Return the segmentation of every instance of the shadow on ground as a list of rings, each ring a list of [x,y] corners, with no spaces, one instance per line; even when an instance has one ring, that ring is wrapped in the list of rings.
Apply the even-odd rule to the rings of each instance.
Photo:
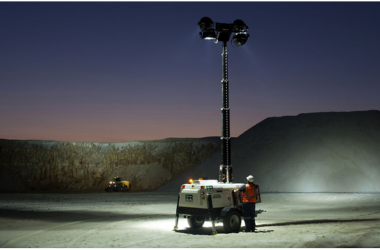
[[[317,220],[311,220],[297,221],[287,222],[268,224],[262,224],[255,226],[258,227],[262,227],[279,226],[298,225],[309,224],[313,224],[332,223],[338,223],[357,222],[376,221],[380,221],[380,219],[355,219],[343,220],[345,219],[338,220],[324,219],[321,219]]]
[[[195,229],[189,228],[177,230],[176,232],[179,233],[195,235],[204,235],[213,236],[212,233],[212,228],[210,227],[201,227],[203,228]],[[215,229],[216,227],[217,234],[237,234],[235,233],[226,233],[225,230],[223,226],[216,226]],[[263,230],[257,230],[253,233],[269,233],[275,231],[273,230],[267,230],[261,229]],[[245,233],[245,227],[241,227],[239,233]]]
[[[376,221],[380,221],[380,219],[355,219],[343,220],[345,219],[337,220],[325,219],[321,219],[319,220],[311,220],[297,221],[287,222],[268,224],[264,224],[256,225],[256,230],[255,233],[269,233],[275,231],[273,230],[257,229],[257,228],[266,227],[282,226],[297,225],[317,224],[330,223],[344,223],[361,222]],[[180,233],[196,235],[212,235],[212,231],[211,227],[204,227],[202,228],[196,229],[188,228],[175,231],[179,233]],[[218,234],[227,234],[225,231],[223,226],[215,226],[216,230]],[[240,233],[244,232],[245,228],[246,227],[241,227]]]
[[[25,219],[32,220],[48,221],[55,222],[69,222],[84,221],[95,220],[101,222],[109,222],[125,220],[145,219],[165,219],[174,218],[175,216],[171,214],[155,213],[146,214],[142,213],[136,214],[121,213],[109,212],[98,212],[77,210],[73,211],[34,211],[32,210],[26,211],[14,209],[0,209],[0,218],[11,219],[17,219],[21,220]]]

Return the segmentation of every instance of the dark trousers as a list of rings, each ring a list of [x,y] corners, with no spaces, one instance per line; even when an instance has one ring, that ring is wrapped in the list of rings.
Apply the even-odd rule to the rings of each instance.
[[[243,214],[247,232],[256,230],[255,229],[255,203],[243,203],[242,208]]]

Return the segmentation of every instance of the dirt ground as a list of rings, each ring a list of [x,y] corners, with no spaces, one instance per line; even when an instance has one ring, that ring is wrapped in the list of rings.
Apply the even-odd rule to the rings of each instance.
[[[256,219],[257,233],[241,233],[226,234],[221,223],[217,225],[218,235],[211,235],[211,223],[207,222],[201,230],[189,230],[186,219],[180,217],[178,232],[173,231],[177,198],[177,193],[145,192],[121,193],[0,193],[0,247],[11,248],[37,247],[50,248],[60,247],[79,248],[236,248],[295,247],[299,248],[320,247],[380,247],[380,194],[334,193],[262,193],[263,203],[257,205],[257,209],[268,210]],[[245,230],[243,221],[241,230]]]

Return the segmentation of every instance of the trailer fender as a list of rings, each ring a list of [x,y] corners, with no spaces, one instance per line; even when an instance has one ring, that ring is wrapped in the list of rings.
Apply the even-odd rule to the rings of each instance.
[[[242,214],[242,210],[238,207],[224,207],[221,212],[220,216],[223,217],[225,217],[230,211],[234,210],[238,211],[241,216]]]

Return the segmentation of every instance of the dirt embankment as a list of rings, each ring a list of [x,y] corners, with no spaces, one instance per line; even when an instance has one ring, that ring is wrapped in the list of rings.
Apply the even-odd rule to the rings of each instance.
[[[0,140],[0,190],[45,190],[68,191],[82,191],[101,190],[105,188],[109,180],[116,174],[131,182],[131,191],[142,191],[155,190],[178,176],[183,170],[193,167],[217,151],[220,147],[218,138],[212,137],[197,139],[176,139],[172,138],[154,141],[139,141],[120,143],[87,143],[69,142]]]
[[[265,119],[241,135],[232,142],[231,160],[233,168],[234,182],[246,182],[246,176],[252,174],[263,192],[380,192],[380,111],[375,110],[371,111],[343,112],[312,113],[302,114],[296,116],[274,117]],[[159,190],[164,191],[174,191],[189,178],[195,178],[204,175],[217,180],[219,170],[220,154],[215,154],[196,166],[186,171],[173,181]]]

